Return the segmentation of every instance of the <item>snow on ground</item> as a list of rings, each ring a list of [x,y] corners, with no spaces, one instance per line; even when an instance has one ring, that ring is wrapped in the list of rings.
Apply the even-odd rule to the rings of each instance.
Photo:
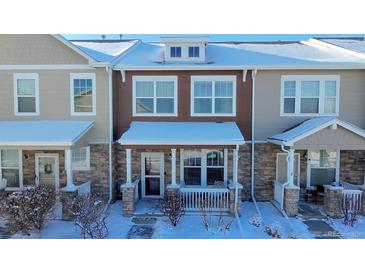
[[[343,218],[339,219],[331,219],[327,222],[340,234],[339,236],[343,238],[352,239],[357,239],[361,238],[364,239],[365,237],[365,217],[363,216],[359,216],[357,221],[354,225],[353,227],[350,226],[346,226],[343,222]]]
[[[154,232],[152,238],[159,239],[226,239],[251,238],[255,239],[272,238],[264,232],[265,227],[264,224],[271,224],[275,222],[279,225],[282,238],[287,238],[293,235],[298,238],[313,238],[306,229],[307,227],[298,219],[291,217],[289,221],[283,217],[281,213],[269,202],[258,203],[260,209],[263,215],[263,223],[259,228],[249,224],[250,219],[257,214],[254,204],[250,202],[243,202],[242,207],[240,220],[242,225],[243,235],[241,235],[236,219],[228,216],[223,217],[226,224],[232,221],[229,230],[225,231],[219,230],[217,225],[218,217],[214,216],[210,217],[212,225],[208,231],[205,229],[199,214],[183,216],[178,226],[173,228],[166,217],[157,217],[157,221],[154,226]],[[40,233],[33,233],[29,236],[16,234],[12,238],[30,238],[53,239],[76,239],[81,237],[73,223],[59,220],[48,220]],[[133,225],[131,217],[122,217],[122,203],[119,201],[110,206],[107,222],[109,233],[108,238],[119,239],[126,238],[128,231]]]

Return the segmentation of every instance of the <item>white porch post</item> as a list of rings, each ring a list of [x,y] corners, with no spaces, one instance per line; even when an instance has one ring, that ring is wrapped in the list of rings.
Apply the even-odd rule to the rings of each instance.
[[[132,181],[131,176],[132,178],[131,172],[132,174],[131,165],[131,149],[126,149],[126,183],[130,185],[131,183],[132,185]]]
[[[175,186],[176,184],[176,150],[177,149],[173,148],[171,150],[171,163],[172,161],[171,166],[171,184]]]
[[[287,181],[289,186],[293,186],[294,184],[294,150],[295,149],[291,148],[288,150],[287,165]]]
[[[72,150],[70,149],[66,149],[65,152],[65,163],[66,175],[66,179],[67,187],[69,187],[73,186],[73,180],[72,163]]]
[[[238,176],[238,149],[234,149],[233,152],[233,184],[235,185],[237,184]]]

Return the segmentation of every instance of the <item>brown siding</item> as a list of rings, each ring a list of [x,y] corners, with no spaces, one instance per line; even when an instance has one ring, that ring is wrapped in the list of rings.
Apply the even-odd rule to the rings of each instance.
[[[119,138],[128,128],[131,121],[193,121],[197,122],[224,121],[235,121],[243,134],[245,140],[251,140],[251,104],[252,80],[250,71],[247,75],[246,82],[242,81],[243,71],[155,71],[151,72],[147,71],[128,71],[126,74],[126,82],[122,82],[120,72],[114,72],[113,78],[114,106],[114,139]],[[236,96],[236,117],[190,117],[190,77],[193,75],[234,75],[238,78],[236,84],[237,89]],[[132,75],[178,75],[178,117],[132,117]]]

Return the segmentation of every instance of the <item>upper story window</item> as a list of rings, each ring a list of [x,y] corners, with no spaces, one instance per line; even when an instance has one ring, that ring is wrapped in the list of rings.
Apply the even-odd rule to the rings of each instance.
[[[236,76],[191,76],[191,116],[236,116]]]
[[[189,49],[189,57],[194,58],[198,58],[199,56],[199,47],[195,46],[190,46]]]
[[[19,73],[14,74],[14,105],[15,115],[39,115],[39,79],[38,74],[34,73],[25,73],[27,74]]]
[[[326,76],[328,75],[314,76],[307,75],[303,76],[291,75],[289,76],[283,76],[281,86],[281,115],[289,116],[296,115],[306,116],[321,115],[338,115],[339,111],[339,83],[340,79],[339,76],[334,75]]]
[[[21,187],[21,151],[20,151],[16,149],[1,149],[0,152],[0,177],[1,179],[5,179],[7,182],[7,187],[11,189],[13,188],[16,189]]]
[[[72,150],[72,166],[73,170],[89,170],[90,168],[90,147],[83,147],[78,149]]]
[[[172,46],[174,47],[170,47],[170,57],[176,58],[177,57],[181,57],[181,47],[179,46]]]
[[[96,115],[96,101],[95,74],[91,73],[73,73],[70,75],[71,87],[71,115]]]
[[[133,76],[133,116],[177,116],[177,76]]]

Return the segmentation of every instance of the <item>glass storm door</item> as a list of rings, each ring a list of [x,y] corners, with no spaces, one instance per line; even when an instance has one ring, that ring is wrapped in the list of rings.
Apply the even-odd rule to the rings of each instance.
[[[36,162],[36,168],[35,166],[36,176],[36,181],[37,185],[45,185],[54,186],[57,190],[59,187],[59,165],[58,154],[36,154],[35,158]]]
[[[158,198],[163,196],[164,186],[164,157],[163,153],[158,153],[152,152],[150,153],[142,153],[142,158],[141,156],[142,164],[141,168],[142,174],[142,197],[154,197]]]

